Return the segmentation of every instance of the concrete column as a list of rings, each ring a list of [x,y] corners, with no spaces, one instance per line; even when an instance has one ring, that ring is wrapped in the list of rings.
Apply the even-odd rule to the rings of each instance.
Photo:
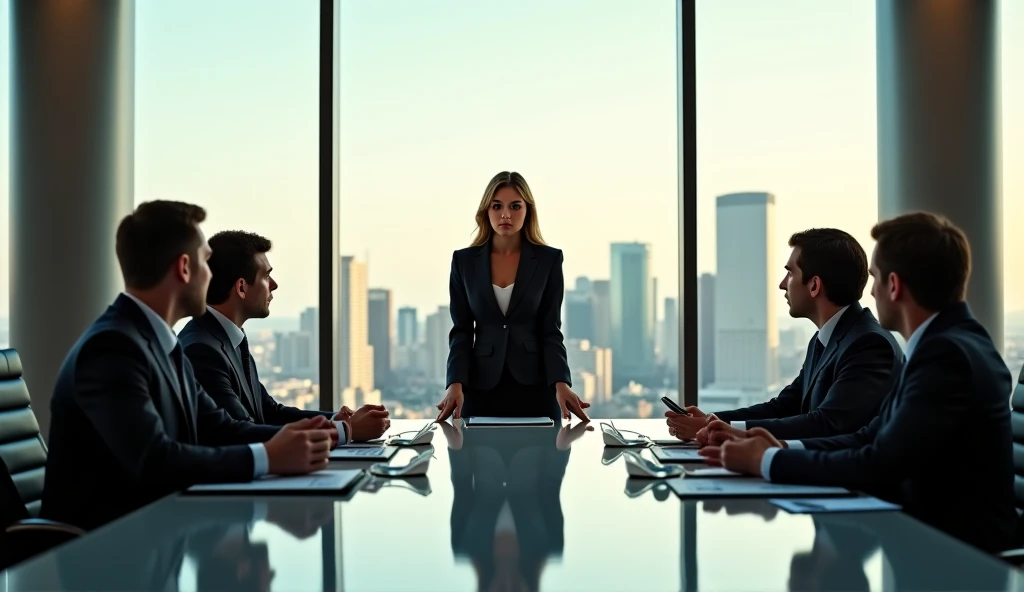
[[[46,438],[49,426],[49,403],[55,378],[65,356],[85,328],[102,312],[123,286],[114,248],[117,223],[133,209],[133,137],[134,1],[128,0],[89,2],[46,0],[12,0],[10,16],[11,77],[10,148],[11,343],[21,354],[34,410]]]
[[[998,348],[1003,349],[1003,287],[1000,109],[999,19],[998,0],[877,0],[877,65],[879,217],[886,218],[911,211],[924,210],[945,215],[966,232],[972,248],[973,269],[967,299],[975,315],[990,332]]]

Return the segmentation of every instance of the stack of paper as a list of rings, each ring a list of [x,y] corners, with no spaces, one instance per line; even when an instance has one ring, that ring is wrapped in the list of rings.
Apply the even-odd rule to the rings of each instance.
[[[697,478],[683,477],[671,480],[669,484],[678,496],[685,498],[744,497],[762,497],[766,498],[810,496],[841,496],[851,494],[847,489],[836,487],[829,487],[779,484],[767,482],[760,478],[723,477],[719,478]]]
[[[809,513],[850,512],[873,511],[885,511],[900,510],[901,506],[868,496],[858,497],[799,499],[769,499],[768,502],[791,513],[797,514]]]
[[[722,467],[703,466],[701,467],[692,468],[688,467],[684,468],[684,473],[690,477],[706,478],[719,477],[743,477],[743,474],[731,471]]]
[[[702,463],[706,462],[706,458],[700,455],[698,449],[690,448],[667,448],[659,446],[651,447],[652,452],[657,459],[664,463],[689,463],[698,462]]]
[[[244,494],[303,493],[343,493],[356,482],[363,473],[359,468],[355,470],[324,470],[300,476],[281,476],[271,475],[254,481],[242,483],[199,484],[188,488],[187,493],[198,494]]]
[[[501,427],[530,426],[552,426],[554,422],[550,417],[488,417],[478,416],[467,419],[467,425],[480,427],[484,426]]]
[[[330,460],[386,460],[391,458],[398,449],[390,446],[342,446],[330,450]]]

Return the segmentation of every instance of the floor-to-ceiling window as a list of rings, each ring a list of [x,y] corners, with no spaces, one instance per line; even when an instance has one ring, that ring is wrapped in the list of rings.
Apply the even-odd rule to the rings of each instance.
[[[0,348],[9,347],[9,277],[10,245],[8,228],[9,204],[9,148],[10,144],[9,119],[10,109],[9,96],[10,74],[9,43],[0,43],[0,228],[4,229],[3,238],[0,242]],[[9,3],[1,3],[0,8],[0,38],[9,39]]]
[[[447,0],[404,2],[340,1],[340,178],[339,403],[385,402],[395,417],[431,417],[444,391],[450,317],[448,283],[453,251],[471,244],[475,214],[488,181],[499,171],[521,172],[532,189],[544,240],[565,252],[562,327],[576,394],[592,403],[591,417],[648,417],[662,414],[661,395],[678,398],[679,241],[677,37],[680,31],[675,0],[654,0],[628,5],[607,0],[525,1],[470,3]]]
[[[287,404],[310,409],[319,407],[317,312],[318,126],[319,9],[316,3],[236,0],[212,2],[188,0],[169,3],[143,2],[136,3],[135,124],[135,200],[172,199],[196,203],[207,209],[208,219],[203,228],[208,238],[223,230],[241,230],[258,233],[273,242],[268,258],[278,286],[267,319],[252,319],[244,325],[263,385],[272,396]]]
[[[835,227],[850,233],[870,255],[870,229],[877,220],[877,177],[874,3],[849,0],[823,3],[812,0],[760,2],[753,0],[717,0],[696,2],[696,40],[697,148],[699,404],[706,412],[734,408],[769,399],[797,376],[815,326],[807,319],[792,319],[780,285],[791,250],[787,242],[793,233],[815,227]],[[874,309],[867,286],[860,302]]]
[[[316,353],[317,256],[318,44],[319,11],[316,3],[183,0],[171,3],[145,2],[136,3],[135,124],[135,203],[156,199],[175,199],[203,205],[209,215],[203,229],[208,238],[223,229],[255,232],[273,241],[268,257],[278,284],[268,318],[249,320],[245,327],[263,384],[271,395],[286,404],[313,409],[319,405]],[[303,581],[311,575],[284,574],[290,564],[308,573],[309,565],[272,557],[277,582]],[[193,588],[199,566],[187,559],[178,580],[185,589]],[[273,535],[275,527],[261,522],[252,531],[255,544]],[[301,542],[305,555],[320,554],[320,534]]]
[[[1016,377],[1024,365],[1024,268],[1021,264],[1021,256],[1024,252],[1024,237],[1020,230],[1024,225],[1024,171],[1014,164],[1024,159],[1024,100],[1024,79],[1018,74],[1024,66],[1024,5],[1014,0],[1003,0],[1000,5],[1001,35],[1001,110],[1003,239],[1004,333],[1004,351],[1007,364]]]
[[[744,406],[771,398],[800,371],[807,345],[816,328],[809,320],[791,318],[780,285],[790,250],[787,242],[793,233],[814,227],[835,227],[850,233],[870,255],[870,229],[877,220],[875,32],[874,2],[798,0],[697,0],[695,6],[697,125],[698,330],[699,406],[707,412]],[[830,577],[829,565],[817,576],[800,566],[819,559],[812,552],[816,532],[811,522],[765,509],[764,503],[750,504],[743,541],[723,537],[725,519],[734,533],[736,517],[726,517],[719,504],[704,502],[698,509],[698,581],[723,590],[738,589],[745,580],[740,572],[733,581],[726,562],[717,570],[717,557],[746,556],[757,562],[764,589],[812,588],[822,584],[797,577]],[[792,556],[791,548],[764,546],[757,532],[770,532],[777,534],[782,527],[793,539],[806,541],[807,553]],[[865,564],[865,577],[879,587],[882,565],[877,553]],[[874,309],[867,286],[860,302]],[[744,506],[730,503],[730,513],[744,513]]]

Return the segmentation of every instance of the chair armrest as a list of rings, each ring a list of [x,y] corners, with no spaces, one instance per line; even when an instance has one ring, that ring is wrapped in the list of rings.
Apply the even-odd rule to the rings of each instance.
[[[15,535],[21,533],[43,533],[64,534],[68,538],[73,538],[84,535],[85,531],[77,527],[64,523],[38,518],[31,518],[17,521],[6,528],[6,532],[11,535]]]
[[[1024,568],[1024,548],[1019,548],[1002,552],[998,554],[998,557],[1004,561],[1009,563],[1019,568]]]
[[[70,525],[44,519],[33,518],[20,520],[10,525],[3,531],[4,549],[0,563],[4,564],[5,569],[82,536],[85,532],[80,528]]]

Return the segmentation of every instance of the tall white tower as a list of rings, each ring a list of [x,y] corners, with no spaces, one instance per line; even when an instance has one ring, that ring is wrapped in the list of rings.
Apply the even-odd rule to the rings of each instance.
[[[780,295],[777,287],[782,275],[782,262],[776,259],[774,251],[774,194],[750,192],[722,195],[717,198],[717,276],[714,283],[715,367],[715,384],[721,387],[757,391],[767,389],[777,383],[777,365],[778,335],[775,304]]]

